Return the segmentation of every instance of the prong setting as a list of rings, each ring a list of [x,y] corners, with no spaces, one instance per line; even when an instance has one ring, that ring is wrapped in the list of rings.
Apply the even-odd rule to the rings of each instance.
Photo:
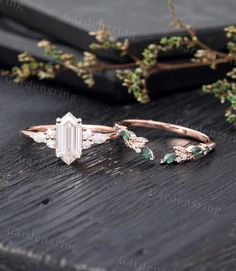
[[[62,158],[61,154],[56,153],[56,157],[58,158]]]

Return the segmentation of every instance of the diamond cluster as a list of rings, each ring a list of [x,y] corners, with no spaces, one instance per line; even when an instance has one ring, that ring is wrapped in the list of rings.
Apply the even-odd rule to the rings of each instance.
[[[52,128],[49,128],[46,132],[45,134],[46,138],[46,143],[49,148],[55,149],[55,141],[56,133],[56,129]]]
[[[168,165],[174,163],[178,163],[190,161],[197,159],[198,157],[207,155],[212,149],[209,145],[202,143],[201,143],[197,145],[192,145],[185,147],[181,146],[177,146],[173,147],[173,152],[171,153],[166,154],[163,159],[161,159],[160,163],[162,164],[166,164]]]
[[[56,130],[54,128],[50,128],[45,132],[39,132],[35,133],[31,136],[34,141],[38,143],[45,143],[51,148],[55,148],[55,138]]]
[[[96,133],[95,133],[90,130],[84,128],[83,131],[83,149],[89,149],[92,145],[97,144],[101,144],[105,142],[110,139],[110,136],[106,134]]]

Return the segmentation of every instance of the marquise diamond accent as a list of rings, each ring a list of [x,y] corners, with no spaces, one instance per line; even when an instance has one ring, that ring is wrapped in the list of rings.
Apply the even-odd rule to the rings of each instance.
[[[46,137],[44,133],[43,132],[39,132],[34,134],[33,133],[32,138],[33,140],[38,143],[46,143]]]
[[[109,140],[110,137],[108,135],[99,133],[95,133],[94,135],[93,133],[93,143],[96,144],[102,144],[106,142],[108,140]]]

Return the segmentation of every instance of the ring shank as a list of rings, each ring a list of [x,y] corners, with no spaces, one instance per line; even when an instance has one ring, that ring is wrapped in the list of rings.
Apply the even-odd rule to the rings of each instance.
[[[215,143],[206,135],[205,134],[195,130],[181,126],[174,124],[167,123],[150,120],[134,119],[128,119],[124,120],[120,120],[119,125],[128,126],[138,127],[142,127],[158,129],[164,130],[169,132],[173,132],[177,134],[189,137],[197,140],[207,144],[214,148],[215,147]]]
[[[92,131],[93,132],[108,134],[114,134],[115,132],[114,128],[108,126],[98,125],[83,125],[82,127],[86,129],[88,129]],[[55,129],[56,127],[56,125],[38,125],[40,126],[35,126],[22,130],[22,133],[27,136],[29,136],[33,134],[31,133],[45,132],[49,129]]]

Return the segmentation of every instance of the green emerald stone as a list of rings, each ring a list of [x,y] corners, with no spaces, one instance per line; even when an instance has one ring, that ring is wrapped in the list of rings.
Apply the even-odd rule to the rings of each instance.
[[[195,156],[200,155],[202,152],[202,148],[197,146],[196,146],[192,148],[191,151]]]
[[[168,153],[170,154],[166,154],[164,158],[164,163],[169,165],[170,164],[171,164],[176,161],[176,159],[177,157],[175,153]]]
[[[129,140],[130,138],[130,134],[127,130],[123,130],[119,133],[119,137],[120,136],[125,140]]]
[[[152,151],[148,148],[147,147],[143,147],[142,149],[141,147],[141,154],[145,159],[150,160],[154,160],[154,156]]]

